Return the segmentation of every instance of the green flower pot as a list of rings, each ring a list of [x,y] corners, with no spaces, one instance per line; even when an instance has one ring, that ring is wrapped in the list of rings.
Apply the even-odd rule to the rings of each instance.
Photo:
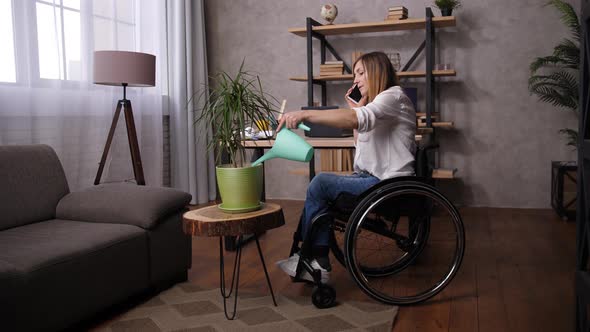
[[[216,167],[216,174],[218,187],[222,202],[218,207],[221,210],[227,213],[241,213],[253,211],[260,209],[262,205],[260,201],[263,187],[263,173],[262,165],[241,167],[242,168],[236,168],[231,165],[222,165]]]

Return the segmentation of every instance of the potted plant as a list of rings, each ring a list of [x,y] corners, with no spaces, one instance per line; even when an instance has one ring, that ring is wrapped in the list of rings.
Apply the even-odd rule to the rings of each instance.
[[[460,0],[435,0],[435,6],[440,9],[442,17],[443,16],[451,16],[452,14],[452,10],[461,6],[461,4]]]
[[[580,54],[580,38],[581,34],[579,20],[574,8],[569,4],[561,0],[552,0],[547,3],[553,5],[561,14],[561,19],[570,30],[571,38],[565,38],[559,44],[554,47],[552,55],[541,57],[537,57],[530,65],[530,76],[528,82],[529,92],[538,96],[540,100],[546,102],[563,109],[571,111],[578,117],[579,91],[579,86],[578,82],[579,76]],[[567,136],[567,145],[576,148],[578,132],[574,129],[565,128],[558,131]]]
[[[274,119],[275,98],[263,91],[259,77],[245,70],[243,61],[237,73],[234,77],[226,72],[222,71],[212,78],[213,89],[198,92],[198,101],[204,99],[202,106],[196,108],[195,113],[196,122],[201,123],[212,128],[207,146],[209,150],[214,149],[216,157],[216,175],[219,192],[222,202],[218,207],[225,212],[240,213],[257,210],[261,207],[260,199],[262,191],[263,181],[262,165],[252,167],[246,160],[246,153],[242,142],[247,127],[253,127],[255,123],[268,123],[269,119]],[[227,164],[221,164],[222,155],[226,156]]]
[[[559,44],[555,46],[551,55],[535,58],[530,65],[530,76],[528,82],[529,92],[538,96],[541,101],[547,102],[561,109],[571,111],[578,119],[579,115],[579,77],[581,30],[578,15],[571,5],[561,0],[552,0],[547,3],[553,6],[561,13],[561,19],[570,31],[570,38],[564,38]],[[551,204],[559,216],[566,220],[575,218],[576,199],[575,188],[577,165],[576,161],[551,161]],[[577,129],[564,128],[558,131],[567,137],[567,145],[576,149],[578,144],[578,133]]]

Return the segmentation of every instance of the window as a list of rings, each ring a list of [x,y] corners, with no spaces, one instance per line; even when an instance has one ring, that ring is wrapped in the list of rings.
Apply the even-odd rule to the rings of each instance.
[[[35,81],[39,79],[79,81],[91,74],[89,57],[93,50],[136,50],[136,30],[135,17],[137,9],[135,0],[0,0],[0,46],[0,82],[13,83]],[[16,56],[16,54],[25,54],[29,56]]]
[[[39,78],[54,79],[80,80],[81,76],[80,49],[81,42],[80,33],[81,28],[80,19],[80,0],[60,0],[46,1],[36,0],[36,17],[39,65]]]
[[[94,38],[94,50],[112,50],[135,51],[135,0],[118,0],[114,1],[98,0],[93,0]]]
[[[16,82],[15,52],[14,41],[12,1],[10,0],[0,0],[0,45],[4,45],[0,49],[0,82]]]

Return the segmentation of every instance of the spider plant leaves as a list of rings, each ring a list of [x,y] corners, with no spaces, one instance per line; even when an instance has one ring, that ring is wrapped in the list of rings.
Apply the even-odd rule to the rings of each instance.
[[[229,161],[235,167],[243,167],[246,160],[246,153],[242,142],[244,130],[258,121],[264,121],[274,117],[278,103],[277,99],[264,91],[259,76],[245,70],[243,61],[237,73],[233,76],[223,71],[211,78],[213,87],[208,91],[198,93],[200,98],[204,98],[203,106],[195,109],[196,123],[205,123],[211,126],[212,132],[207,144],[207,148],[216,150],[216,163],[220,164],[222,152],[227,153]]]

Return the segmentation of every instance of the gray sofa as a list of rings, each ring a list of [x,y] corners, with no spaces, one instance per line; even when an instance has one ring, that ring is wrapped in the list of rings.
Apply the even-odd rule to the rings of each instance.
[[[189,194],[172,189],[122,184],[99,185],[80,192],[70,192],[61,163],[53,149],[47,145],[0,146],[0,331],[51,331],[70,327],[114,305],[147,291],[162,289],[176,282],[186,280],[191,263],[191,239],[182,232],[182,214],[191,198]]]

